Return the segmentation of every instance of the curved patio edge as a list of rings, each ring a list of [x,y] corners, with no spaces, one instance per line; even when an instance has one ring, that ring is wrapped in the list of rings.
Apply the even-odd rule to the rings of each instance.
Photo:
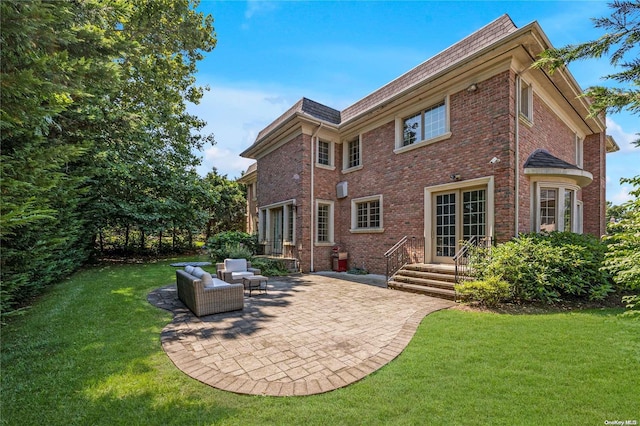
[[[245,298],[245,310],[197,318],[178,300],[175,285],[165,286],[150,293],[147,300],[155,306],[171,311],[174,317],[161,333],[162,347],[176,367],[192,378],[215,388],[240,394],[274,396],[301,396],[325,393],[356,382],[381,368],[402,353],[413,337],[419,325],[427,314],[456,305],[450,301],[364,285],[316,275],[306,275],[293,278],[281,278],[269,283],[269,293]],[[390,310],[395,310],[395,315],[383,315]],[[380,321],[372,326],[371,321]]]

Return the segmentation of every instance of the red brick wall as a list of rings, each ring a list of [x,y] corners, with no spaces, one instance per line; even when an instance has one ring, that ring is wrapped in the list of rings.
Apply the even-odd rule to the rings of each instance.
[[[606,230],[606,164],[605,160],[606,148],[605,133],[600,133],[586,137],[584,143],[584,169],[592,173],[593,177],[593,182],[582,190],[582,199],[584,203],[584,216],[583,229],[584,233],[588,233],[599,237],[605,234]]]
[[[513,133],[511,114],[512,92],[512,75],[507,71],[479,83],[477,91],[470,93],[466,90],[450,95],[450,127],[452,135],[449,139],[399,154],[394,154],[395,142],[395,122],[391,121],[362,135],[362,147],[363,169],[344,175],[337,169],[338,180],[331,182],[329,177],[318,173],[317,184],[326,177],[325,185],[331,185],[329,191],[335,200],[335,185],[340,179],[348,182],[348,198],[336,201],[336,239],[350,254],[349,265],[363,267],[375,273],[385,273],[384,252],[405,235],[421,237],[424,233],[424,188],[435,185],[451,183],[451,174],[461,174],[461,181],[495,174],[496,234],[503,238],[510,238],[513,234],[513,204],[510,200],[513,193],[513,177],[506,176],[514,155],[510,147],[510,139]],[[351,216],[351,199],[383,194],[383,218],[384,233],[353,234],[349,232]],[[493,167],[488,163],[494,155],[502,161]],[[342,163],[337,163],[339,170]]]

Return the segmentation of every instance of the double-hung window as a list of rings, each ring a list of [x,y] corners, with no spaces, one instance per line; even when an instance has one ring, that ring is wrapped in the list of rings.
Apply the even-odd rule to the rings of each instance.
[[[520,90],[519,109],[519,113],[521,117],[525,118],[528,122],[533,123],[533,95],[532,86],[524,81],[525,80],[520,80]]]
[[[353,199],[351,203],[352,219],[351,228],[351,232],[383,232],[383,210],[382,195],[377,195],[375,196]]]
[[[333,224],[334,206],[333,202],[329,201],[324,201],[318,200],[316,204],[316,243],[321,244],[332,244],[334,239],[334,228]]]

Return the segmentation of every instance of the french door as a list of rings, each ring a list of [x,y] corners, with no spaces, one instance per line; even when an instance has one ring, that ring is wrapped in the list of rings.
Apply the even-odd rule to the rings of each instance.
[[[432,206],[434,210],[432,214],[433,221],[432,228],[432,261],[439,263],[453,263],[453,258],[460,248],[462,241],[469,240],[472,236],[485,237],[487,228],[487,188],[473,188],[467,189],[454,190],[433,194]]]

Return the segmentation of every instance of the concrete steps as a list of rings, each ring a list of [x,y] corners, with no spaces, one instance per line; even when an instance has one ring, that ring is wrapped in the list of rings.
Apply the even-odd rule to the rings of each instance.
[[[400,269],[391,279],[388,284],[388,288],[417,293],[449,300],[456,300],[456,295],[454,287],[455,281],[455,270],[453,265],[435,264],[409,264]]]

